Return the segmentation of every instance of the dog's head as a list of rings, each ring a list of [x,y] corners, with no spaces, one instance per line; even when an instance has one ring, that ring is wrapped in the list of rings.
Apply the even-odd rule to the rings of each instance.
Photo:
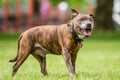
[[[71,9],[72,15],[71,26],[72,24],[73,30],[78,34],[76,35],[81,36],[82,35],[85,39],[85,37],[89,37],[91,34],[93,29],[94,23],[94,16],[91,14],[81,14],[76,11],[77,10]]]

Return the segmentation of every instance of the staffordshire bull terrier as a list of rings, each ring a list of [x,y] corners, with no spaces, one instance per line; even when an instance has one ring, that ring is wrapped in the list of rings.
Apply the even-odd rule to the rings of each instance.
[[[67,24],[55,25],[38,26],[33,28],[29,29],[22,33],[21,34],[18,41],[18,47],[17,56],[13,59],[10,60],[10,62],[15,62],[15,63],[13,67],[12,76],[14,76],[18,70],[19,68],[28,57],[30,54],[34,56],[38,61],[40,64],[41,71],[44,75],[48,75],[46,67],[46,54],[51,54],[62,55],[69,71],[70,75],[70,76],[75,77],[75,63],[77,55],[78,50],[82,47],[82,43],[83,39],[84,39],[90,36],[92,32],[94,24],[94,16],[91,14],[81,14],[76,11],[77,10],[71,9],[71,14],[72,18]]]

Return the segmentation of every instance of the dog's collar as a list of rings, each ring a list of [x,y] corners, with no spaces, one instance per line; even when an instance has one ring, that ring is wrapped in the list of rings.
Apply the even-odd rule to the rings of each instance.
[[[80,43],[81,41],[82,43],[83,39],[79,37],[75,31],[74,32],[73,27],[71,21],[69,21],[67,25],[70,29],[70,31],[75,40]]]

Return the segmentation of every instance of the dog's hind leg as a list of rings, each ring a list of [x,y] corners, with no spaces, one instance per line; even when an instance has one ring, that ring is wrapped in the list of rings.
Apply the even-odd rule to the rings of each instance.
[[[42,60],[40,61],[41,67],[41,71],[44,75],[48,75],[46,68],[46,57],[38,57]]]
[[[13,76],[14,76],[18,70],[19,68],[27,58],[29,56],[31,48],[31,45],[28,43],[30,42],[22,44],[21,43],[20,48],[18,58],[16,62],[13,67],[12,77]],[[26,46],[27,46],[27,47],[26,48]]]
[[[40,48],[36,48],[32,53],[32,55],[36,58],[40,65],[41,71],[43,74],[44,75],[48,75],[46,67],[46,52],[44,51]]]
[[[27,58],[29,56],[29,52],[27,51],[26,50],[26,55],[21,55],[16,62],[13,67],[12,77],[13,76],[14,76],[18,70],[19,68],[22,64]]]

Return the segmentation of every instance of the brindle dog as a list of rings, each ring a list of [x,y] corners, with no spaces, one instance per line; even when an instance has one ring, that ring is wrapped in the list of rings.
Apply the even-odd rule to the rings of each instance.
[[[52,25],[42,26],[38,26],[27,30],[20,35],[18,42],[18,47],[17,56],[13,59],[10,60],[10,62],[16,62],[13,67],[12,77],[13,76],[14,76],[18,70],[19,68],[28,57],[31,54],[37,59],[40,64],[41,71],[44,75],[48,75],[46,68],[46,54],[50,53],[60,55],[62,55],[64,59],[70,74],[73,77],[75,77],[75,63],[77,55],[78,50],[82,47],[82,43],[83,39],[90,36],[93,28],[94,22],[94,16],[91,14],[79,14],[76,10],[72,9],[71,8],[72,16],[71,14],[72,18],[67,24],[57,25],[50,26]]]

